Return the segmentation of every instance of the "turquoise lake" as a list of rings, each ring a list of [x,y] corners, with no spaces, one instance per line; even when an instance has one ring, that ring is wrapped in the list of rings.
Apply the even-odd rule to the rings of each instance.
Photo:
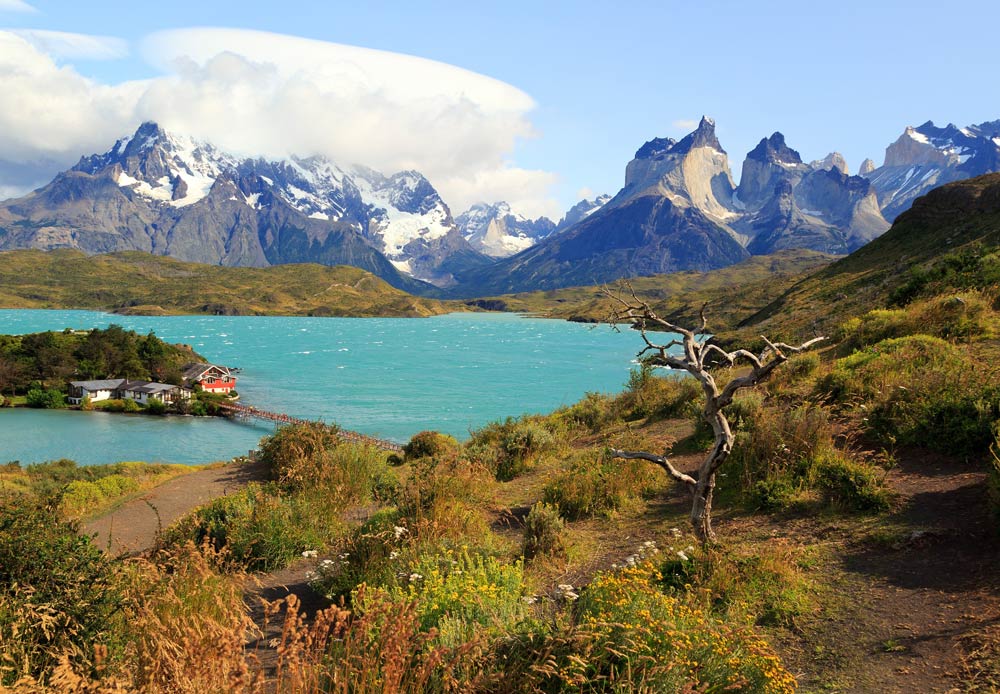
[[[622,389],[642,342],[634,331],[504,314],[454,314],[422,319],[355,319],[341,318],[185,316],[157,317],[125,316],[85,311],[0,310],[0,333],[15,334],[69,328],[107,327],[112,322],[145,334],[151,330],[167,341],[188,344],[210,361],[241,369],[237,387],[243,403],[307,419],[319,419],[364,433],[403,442],[419,430],[434,429],[466,439],[470,430],[503,417],[545,412],[576,401],[589,391],[614,392]],[[0,463],[13,459],[26,463],[68,457],[86,465],[138,459],[193,464],[243,455],[274,429],[271,425],[237,423],[217,418],[157,417],[81,412],[0,409]]]

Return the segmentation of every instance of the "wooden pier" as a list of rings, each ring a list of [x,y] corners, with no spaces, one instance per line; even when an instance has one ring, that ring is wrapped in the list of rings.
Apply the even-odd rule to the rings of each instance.
[[[318,422],[292,417],[282,413],[275,413],[251,406],[234,403],[219,403],[218,407],[229,416],[246,419],[253,418],[274,422],[280,425],[287,424],[314,424]],[[343,440],[347,442],[372,446],[389,452],[402,453],[404,447],[393,442],[365,435],[360,433],[338,428],[337,435]]]

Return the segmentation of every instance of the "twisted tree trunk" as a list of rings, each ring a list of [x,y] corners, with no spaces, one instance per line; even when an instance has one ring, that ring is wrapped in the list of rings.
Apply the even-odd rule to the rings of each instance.
[[[639,299],[629,285],[625,285],[631,296],[605,290],[606,295],[614,300],[616,307],[610,318],[612,324],[627,322],[641,331],[646,346],[638,355],[645,363],[687,371],[700,382],[705,396],[702,417],[713,429],[714,443],[694,476],[677,470],[666,457],[646,452],[611,449],[612,455],[619,458],[647,460],[660,466],[674,479],[687,487],[692,495],[691,523],[698,538],[705,544],[716,538],[712,525],[712,505],[717,472],[731,453],[735,439],[724,411],[739,390],[767,380],[776,367],[787,360],[786,352],[795,353],[803,351],[826,338],[818,337],[796,346],[764,340],[766,346],[758,355],[744,349],[728,352],[702,338],[707,327],[704,308],[701,313],[701,325],[696,331],[684,328],[659,317],[647,303]],[[740,362],[747,363],[749,372],[733,379],[720,391],[709,369],[718,366],[732,367]],[[648,325],[681,336],[664,343],[653,343],[646,330]],[[680,355],[669,352],[674,347],[681,347]],[[715,361],[707,361],[714,356]]]

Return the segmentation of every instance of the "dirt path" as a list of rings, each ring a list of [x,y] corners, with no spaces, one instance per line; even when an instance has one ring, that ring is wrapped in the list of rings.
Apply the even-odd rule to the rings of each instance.
[[[222,467],[195,472],[175,478],[124,504],[109,514],[82,525],[81,532],[94,537],[95,544],[111,554],[140,554],[153,546],[158,532],[197,507],[241,488],[251,481],[264,480],[267,471],[261,463],[231,464]]]
[[[808,543],[824,536],[835,551],[821,571],[827,572],[827,608],[819,615],[800,621],[798,632],[779,638],[782,655],[790,669],[798,675],[802,692],[956,693],[969,691],[963,665],[974,637],[994,631],[1000,623],[1000,540],[989,514],[984,473],[926,451],[900,452],[899,465],[887,479],[900,498],[898,510],[873,528],[811,519],[783,524],[779,521],[756,519],[757,531]]]

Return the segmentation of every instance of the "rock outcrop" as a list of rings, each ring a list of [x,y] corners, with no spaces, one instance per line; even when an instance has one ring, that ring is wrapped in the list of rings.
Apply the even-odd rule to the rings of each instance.
[[[916,198],[943,184],[1000,170],[1000,121],[992,121],[960,128],[950,123],[941,129],[929,121],[917,127],[908,126],[897,140],[887,147],[884,164],[876,169],[864,171],[863,175],[871,181],[876,189],[883,215],[891,221],[909,207]]]

